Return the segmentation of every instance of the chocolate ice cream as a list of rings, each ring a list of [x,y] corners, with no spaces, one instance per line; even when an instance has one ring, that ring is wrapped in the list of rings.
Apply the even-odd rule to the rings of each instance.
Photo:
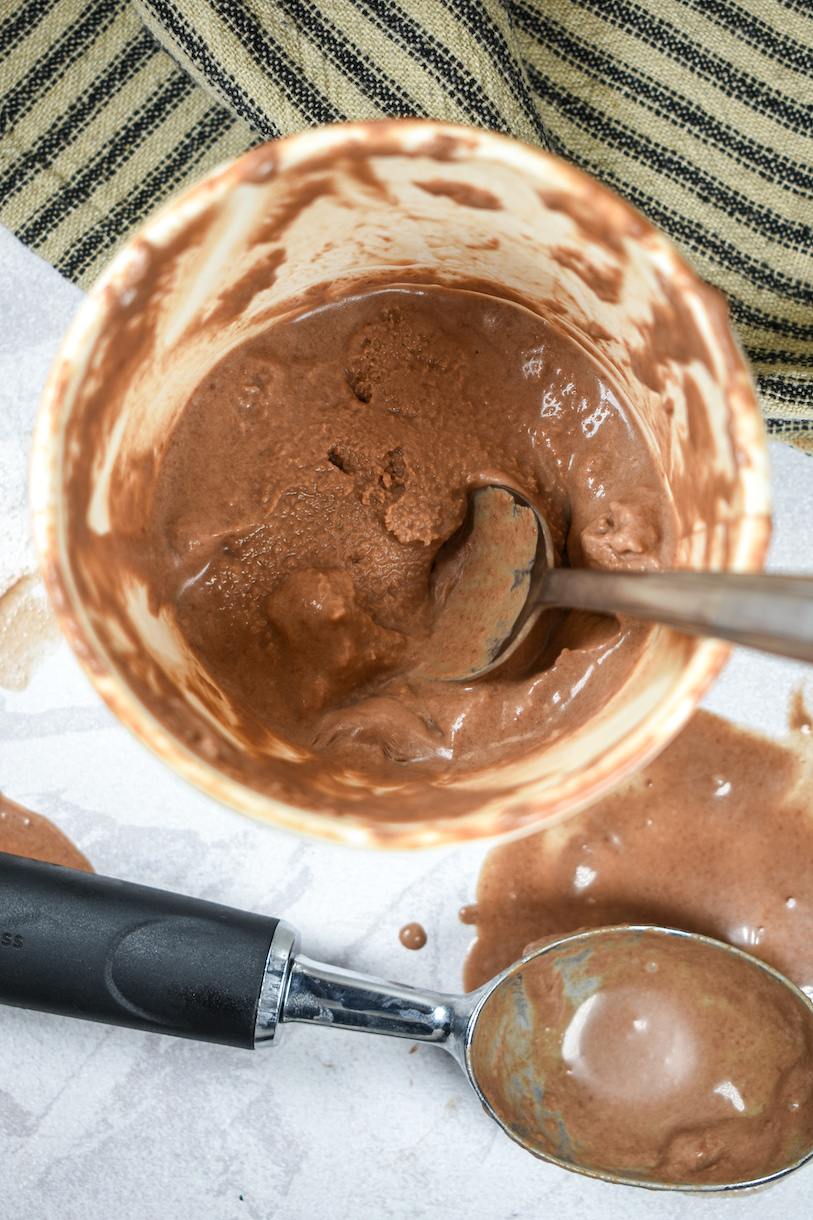
[[[576,341],[523,306],[479,292],[387,283],[301,309],[234,351],[202,381],[179,419],[160,461],[150,515],[137,550],[127,554],[149,586],[154,614],[166,606],[217,685],[256,722],[259,742],[272,736],[317,773],[339,767],[376,786],[411,781],[400,814],[424,814],[427,795],[419,777],[461,776],[516,759],[571,731],[601,708],[635,664],[648,628],[639,623],[576,613],[549,611],[519,653],[496,676],[466,685],[425,680],[419,669],[448,582],[444,577],[472,490],[494,482],[516,486],[546,514],[560,563],[635,568],[668,565],[675,543],[671,500],[620,393]]]

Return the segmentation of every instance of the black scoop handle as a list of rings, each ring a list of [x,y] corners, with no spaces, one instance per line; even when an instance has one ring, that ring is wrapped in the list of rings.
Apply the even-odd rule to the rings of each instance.
[[[180,895],[0,852],[0,1003],[252,1049],[257,1012],[267,955],[279,920]]]

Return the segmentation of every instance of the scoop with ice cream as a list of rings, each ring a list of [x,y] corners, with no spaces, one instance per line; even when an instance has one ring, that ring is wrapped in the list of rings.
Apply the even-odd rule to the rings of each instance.
[[[621,927],[550,938],[507,970],[482,1002],[470,1050],[472,1079],[487,1108],[516,1140],[537,1156],[590,1174],[638,1185],[710,1189],[767,1180],[806,1158],[813,1146],[811,1002],[779,976],[742,953],[699,936],[652,928]]]
[[[311,960],[299,953],[299,935],[283,921],[6,854],[0,856],[0,923],[21,935],[20,951],[11,953],[0,980],[0,1002],[249,1049],[272,1044],[283,1022],[305,1022],[436,1043],[448,1050],[463,1068],[487,1111],[512,1138],[540,1158],[602,1179],[657,1188],[712,1190],[763,1183],[795,1169],[813,1154],[813,1003],[783,976],[745,953],[700,936],[652,927],[621,927],[576,933],[532,946],[520,961],[474,992],[459,997],[424,992]]]

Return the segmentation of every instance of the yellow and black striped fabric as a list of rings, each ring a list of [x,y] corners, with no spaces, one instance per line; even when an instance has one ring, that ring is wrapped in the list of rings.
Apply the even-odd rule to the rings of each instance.
[[[488,127],[552,149],[606,182],[669,234],[698,272],[727,295],[733,323],[753,364],[769,430],[813,452],[813,0],[21,0],[0,2],[0,221],[74,282],[87,286],[149,211],[212,167],[255,143],[316,124],[388,116],[427,116]]]

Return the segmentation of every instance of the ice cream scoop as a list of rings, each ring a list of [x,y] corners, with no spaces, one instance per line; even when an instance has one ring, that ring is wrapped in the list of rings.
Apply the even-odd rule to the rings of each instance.
[[[281,920],[19,857],[0,855],[0,924],[9,938],[0,973],[0,1002],[245,1048],[273,1044],[283,1023],[303,1022],[389,1035],[441,1045],[459,1062],[487,1111],[512,1138],[540,1158],[606,1180],[650,1187],[702,1191],[763,1183],[793,1170],[813,1154],[813,1003],[773,969],[737,950],[700,936],[651,927],[619,927],[554,938],[530,949],[519,962],[479,989],[462,997],[425,992],[311,960],[300,953],[298,933]]]
[[[544,609],[558,606],[609,614],[620,613],[664,624],[691,634],[711,636],[794,659],[813,662],[813,581],[812,577],[720,572],[600,570],[556,567],[550,531],[542,513],[516,489],[495,485],[479,489],[472,495],[456,565],[456,578],[441,604],[423,668],[425,677],[449,680],[469,680],[491,671],[508,659],[526,637]]]

